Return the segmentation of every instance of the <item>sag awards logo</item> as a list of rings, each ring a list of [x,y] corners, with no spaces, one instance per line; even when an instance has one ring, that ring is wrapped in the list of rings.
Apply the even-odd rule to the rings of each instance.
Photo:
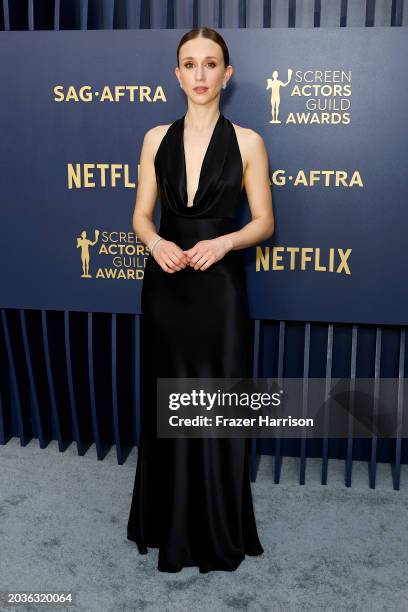
[[[83,230],[76,240],[76,247],[80,252],[82,271],[81,278],[91,278],[121,280],[139,280],[143,278],[146,260],[148,256],[145,245],[138,240],[136,234],[132,232],[102,231],[94,229],[94,240],[89,239],[87,231]],[[92,255],[92,267],[90,265],[91,253]]]
[[[337,70],[295,70],[288,68],[285,82],[280,78],[278,70],[273,70],[271,77],[267,79],[267,85],[266,89],[271,91],[271,124],[291,124],[302,125],[317,124],[322,125],[349,124],[351,120],[350,110],[351,106],[351,71]],[[284,103],[284,111],[280,109],[281,95]]]

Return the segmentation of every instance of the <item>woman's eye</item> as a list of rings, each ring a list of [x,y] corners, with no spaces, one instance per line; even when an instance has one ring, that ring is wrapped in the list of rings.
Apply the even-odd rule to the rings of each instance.
[[[185,68],[190,68],[188,67],[193,66],[193,63],[189,62],[185,64]],[[215,67],[217,65],[213,62],[209,62],[207,65],[211,67]]]

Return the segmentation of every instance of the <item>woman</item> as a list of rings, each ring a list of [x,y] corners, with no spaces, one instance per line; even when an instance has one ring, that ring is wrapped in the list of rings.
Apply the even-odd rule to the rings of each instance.
[[[272,235],[274,226],[266,150],[262,138],[255,132],[233,124],[219,112],[220,93],[233,74],[225,41],[210,28],[196,28],[183,36],[178,47],[175,74],[188,99],[187,113],[169,125],[156,126],[146,133],[141,152],[139,181],[133,223],[136,234],[149,248],[141,298],[143,316],[142,341],[142,379],[141,436],[127,537],[138,544],[139,553],[146,554],[149,547],[159,548],[158,571],[177,572],[187,566],[198,566],[201,573],[213,570],[235,571],[246,555],[263,554],[256,528],[249,477],[248,440],[221,438],[158,438],[156,428],[156,377],[251,377],[250,334],[244,271],[240,249],[256,244]],[[234,231],[234,221],[240,205],[242,186],[246,188],[253,220],[238,231]],[[157,195],[161,202],[161,221],[158,233],[152,221]]]

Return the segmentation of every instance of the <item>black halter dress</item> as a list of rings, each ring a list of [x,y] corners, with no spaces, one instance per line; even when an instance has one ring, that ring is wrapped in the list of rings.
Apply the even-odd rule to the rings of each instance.
[[[235,571],[246,555],[259,555],[264,552],[259,540],[254,515],[249,472],[249,439],[209,438],[158,438],[156,428],[156,377],[251,377],[250,343],[251,339],[245,278],[241,250],[232,250],[222,259],[203,271],[189,267],[167,274],[150,255],[146,264],[141,297],[142,313],[142,347],[141,434],[133,493],[126,538],[135,542],[141,554],[147,553],[149,547],[158,548],[158,571],[177,572],[187,566],[197,566],[202,573],[214,570]],[[160,236],[177,244],[185,251],[201,240],[214,238],[236,230],[236,217],[241,201],[243,166],[234,126],[220,113],[203,160],[198,188],[192,206],[187,206],[186,168],[183,138],[184,132],[184,115],[171,124],[161,142],[155,158],[155,169],[161,209]]]

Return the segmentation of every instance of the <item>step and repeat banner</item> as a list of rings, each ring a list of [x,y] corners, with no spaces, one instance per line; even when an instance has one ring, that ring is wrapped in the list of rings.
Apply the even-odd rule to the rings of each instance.
[[[408,85],[408,40],[402,28],[220,29],[229,47],[235,74],[221,97],[221,110],[232,122],[254,129],[263,136],[270,159],[270,178],[276,227],[273,237],[244,251],[251,317],[266,319],[407,325],[408,317],[407,239],[408,233],[407,161],[408,129],[406,109]],[[140,313],[140,294],[148,252],[133,231],[132,220],[138,181],[140,150],[145,132],[154,125],[171,123],[186,112],[186,99],[174,74],[177,44],[185,30],[125,30],[117,31],[2,32],[0,36],[1,122],[0,167],[0,307],[126,313]],[[239,226],[251,221],[250,212],[244,191]],[[156,226],[160,221],[160,200],[155,209]]]

